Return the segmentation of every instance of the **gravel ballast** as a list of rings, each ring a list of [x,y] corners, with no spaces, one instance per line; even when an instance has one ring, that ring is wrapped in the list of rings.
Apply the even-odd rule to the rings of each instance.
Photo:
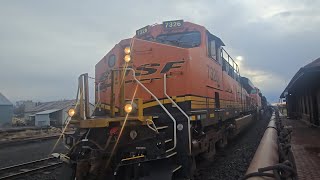
[[[237,180],[244,175],[251,161],[258,146],[266,128],[271,117],[271,114],[267,113],[263,118],[256,122],[255,122],[243,132],[236,138],[229,142],[228,146],[223,149],[217,153],[213,162],[211,163],[205,163],[208,165],[202,165],[206,167],[199,168],[199,175],[198,179],[213,180]]]

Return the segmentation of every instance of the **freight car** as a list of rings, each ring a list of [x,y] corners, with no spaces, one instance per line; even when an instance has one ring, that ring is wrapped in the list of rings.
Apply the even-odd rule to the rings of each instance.
[[[217,148],[222,148],[227,144],[228,139],[236,135],[253,120],[257,118],[262,107],[261,102],[261,93],[247,78],[241,77],[238,65],[223,48],[224,44],[220,38],[212,34],[203,26],[181,20],[175,20],[144,27],[136,31],[136,35],[132,38],[122,40],[111,49],[95,66],[95,100],[96,108],[93,116],[89,112],[88,74],[84,74],[79,77],[78,102],[75,109],[70,109],[69,113],[72,119],[68,125],[78,128],[74,134],[65,136],[66,145],[71,148],[68,153],[61,156],[68,164],[70,179],[138,179],[176,179],[181,178],[192,179],[199,159],[212,159]]]

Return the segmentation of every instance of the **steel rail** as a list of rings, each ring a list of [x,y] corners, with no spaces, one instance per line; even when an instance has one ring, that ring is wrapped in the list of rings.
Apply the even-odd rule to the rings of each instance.
[[[46,161],[50,162],[49,160],[57,159],[54,157],[47,157],[49,158],[45,158],[37,160],[19,164],[6,167],[0,169],[0,180],[15,178],[20,176],[29,174],[46,169],[47,169],[58,166],[62,164],[62,162],[55,162],[51,164],[47,165],[44,165],[32,168],[25,168],[27,170],[23,171],[21,171],[19,170],[24,169],[24,167],[30,165],[34,165],[41,162],[46,162]],[[21,169],[16,169],[19,168]],[[9,175],[6,175],[7,174]],[[6,176],[3,176],[4,175]]]
[[[47,157],[49,158],[45,158],[41,159],[28,162],[19,164],[6,167],[2,168],[0,168],[0,174],[1,172],[2,171],[3,171],[14,168],[20,167],[22,166],[29,165],[40,162],[46,161],[51,159],[55,159],[55,157]]]

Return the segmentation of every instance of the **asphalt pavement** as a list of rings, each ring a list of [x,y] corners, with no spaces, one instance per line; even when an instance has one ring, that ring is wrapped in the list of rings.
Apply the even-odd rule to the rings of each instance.
[[[50,140],[46,140],[42,141],[32,142],[25,144],[16,145],[14,146],[0,147],[0,168],[21,163],[39,159],[47,157],[53,152],[59,152],[57,153],[66,152],[66,149],[63,144],[60,140],[56,147],[53,151],[54,146],[58,139],[52,139]]]

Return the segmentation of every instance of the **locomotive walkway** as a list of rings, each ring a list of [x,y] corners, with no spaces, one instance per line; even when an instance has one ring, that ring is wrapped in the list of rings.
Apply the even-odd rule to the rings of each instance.
[[[299,180],[316,180],[320,179],[320,143],[319,139],[320,135],[320,128],[312,127],[307,125],[303,122],[299,120],[287,119],[283,115],[283,124],[288,128],[292,129],[292,141],[291,139],[292,151],[295,159],[297,170]]]

